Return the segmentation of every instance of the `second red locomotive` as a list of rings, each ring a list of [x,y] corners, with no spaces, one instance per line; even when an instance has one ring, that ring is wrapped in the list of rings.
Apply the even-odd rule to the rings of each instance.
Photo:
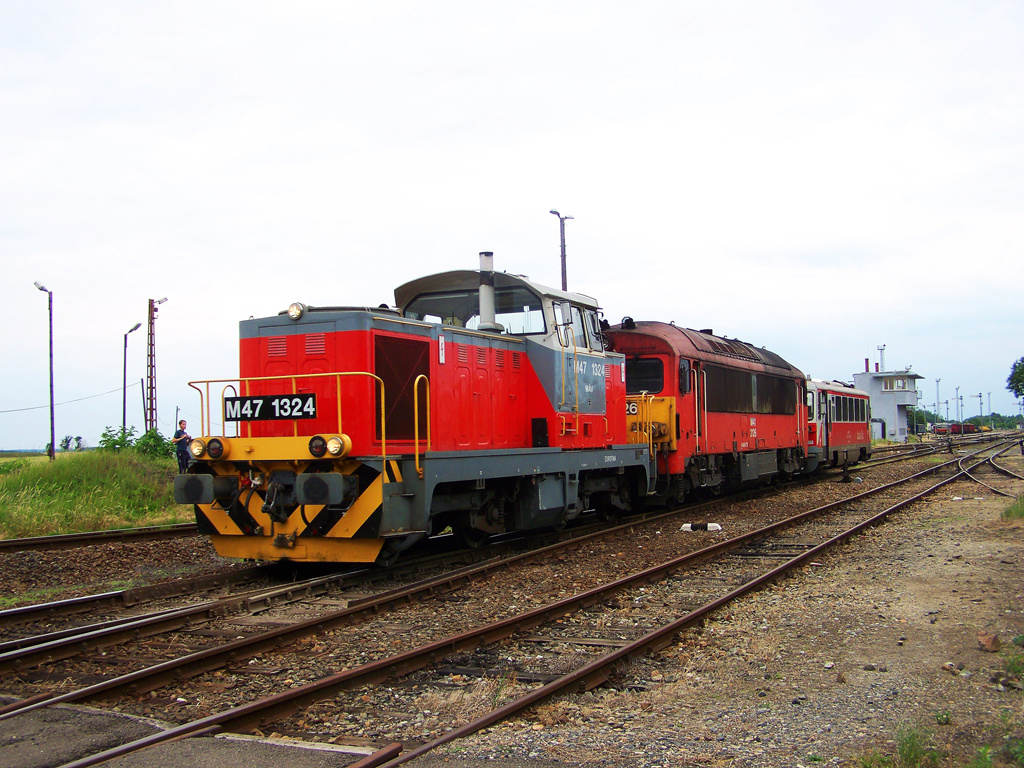
[[[654,426],[651,438],[657,460],[657,495],[667,501],[681,501],[695,488],[718,494],[723,488],[763,482],[777,476],[788,477],[804,469],[807,453],[806,378],[802,372],[775,354],[742,342],[661,322],[625,320],[607,331],[612,347],[626,358],[627,393],[640,397]]]

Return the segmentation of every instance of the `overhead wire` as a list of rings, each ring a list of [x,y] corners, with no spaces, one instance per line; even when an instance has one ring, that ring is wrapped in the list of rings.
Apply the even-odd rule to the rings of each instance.
[[[126,387],[119,387],[112,390],[97,394],[54,403],[54,407],[79,402],[104,396],[114,393],[123,391]],[[0,413],[12,413],[43,409],[51,407],[49,403],[42,405],[23,408],[9,409],[0,410]],[[131,388],[135,386],[141,386],[141,382],[137,385],[134,383],[126,386]]]

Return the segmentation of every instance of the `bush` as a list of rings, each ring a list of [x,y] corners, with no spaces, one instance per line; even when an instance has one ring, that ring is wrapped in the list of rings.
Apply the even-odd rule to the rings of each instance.
[[[133,449],[145,456],[154,458],[172,456],[174,452],[172,443],[155,429],[150,430],[137,439],[135,437],[136,428],[118,429],[107,427],[100,438],[99,447],[104,450],[118,450]]]
[[[174,452],[172,443],[161,435],[158,430],[154,429],[147,432],[139,438],[135,445],[135,449],[144,455],[155,458],[160,457],[168,457],[172,456]]]
[[[120,450],[133,447],[135,443],[135,428],[131,427],[126,429],[116,429],[109,426],[105,428],[99,441],[99,448],[103,450]]]

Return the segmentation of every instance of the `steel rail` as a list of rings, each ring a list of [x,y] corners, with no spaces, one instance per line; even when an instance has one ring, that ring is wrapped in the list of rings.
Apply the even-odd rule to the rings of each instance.
[[[996,454],[968,470],[963,469],[963,462],[966,458],[960,460],[959,465],[966,476],[985,488],[999,495],[1010,498],[1016,498],[1015,494],[1008,493],[985,482],[973,474],[973,470],[987,463],[994,468],[1001,469],[992,461],[995,457],[1008,450],[1012,446],[1008,446]]]
[[[218,588],[231,584],[257,579],[266,573],[268,566],[253,566],[247,568],[196,577],[192,577],[122,590],[83,596],[45,603],[22,606],[0,611],[0,628],[20,624],[33,622],[108,606],[130,606],[156,599]]]
[[[611,594],[660,579],[684,567],[705,560],[838,507],[935,472],[954,462],[947,462],[905,478],[799,514],[773,524],[687,554],[667,562],[493,624],[460,633],[396,655],[364,664],[267,698],[229,709],[67,764],[62,768],[86,768],[166,741],[218,730],[243,730],[269,723],[341,690],[379,682],[423,668],[452,653],[476,649],[481,643],[488,644],[603,601]],[[608,679],[615,667],[637,654],[669,645],[675,634],[728,602],[774,578],[826,549],[883,520],[887,516],[958,478],[963,472],[957,472],[933,486],[880,512],[702,607],[589,664],[425,746],[382,764],[395,767],[461,735],[466,735],[570,687],[591,688]]]
[[[254,613],[268,609],[274,602],[284,602],[307,598],[346,584],[348,580],[362,575],[362,571],[333,574],[218,598],[189,606],[158,611],[141,616],[113,620],[76,629],[57,632],[8,642],[10,649],[0,655],[0,673],[16,669],[21,670],[74,657],[87,650],[106,647],[187,627],[239,611]]]
[[[992,466],[999,471],[1009,476],[1019,480],[1024,480],[1024,476],[998,464],[995,460],[1014,446],[1011,445],[991,457],[989,461]],[[1021,451],[1023,457],[1024,455],[1024,444],[1021,444]]]
[[[924,457],[936,453],[937,449],[935,446],[922,444],[922,448],[916,448],[912,451],[903,452],[876,459],[872,458],[858,465],[866,468],[870,468]]]
[[[0,552],[52,550],[59,550],[112,542],[135,541],[143,541],[197,535],[198,529],[196,523],[182,523],[165,526],[150,526],[138,528],[115,529],[106,531],[88,532],[8,539],[0,539]]]

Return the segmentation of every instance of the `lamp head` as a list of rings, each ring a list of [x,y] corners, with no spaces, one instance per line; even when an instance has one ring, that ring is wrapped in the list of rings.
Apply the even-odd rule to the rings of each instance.
[[[126,333],[129,333],[133,332],[137,330],[141,327],[141,323],[137,323]]]
[[[49,293],[49,290],[39,282],[35,280],[34,285],[38,290]]]
[[[558,216],[560,216],[559,212],[556,210],[550,210],[549,213]]]

